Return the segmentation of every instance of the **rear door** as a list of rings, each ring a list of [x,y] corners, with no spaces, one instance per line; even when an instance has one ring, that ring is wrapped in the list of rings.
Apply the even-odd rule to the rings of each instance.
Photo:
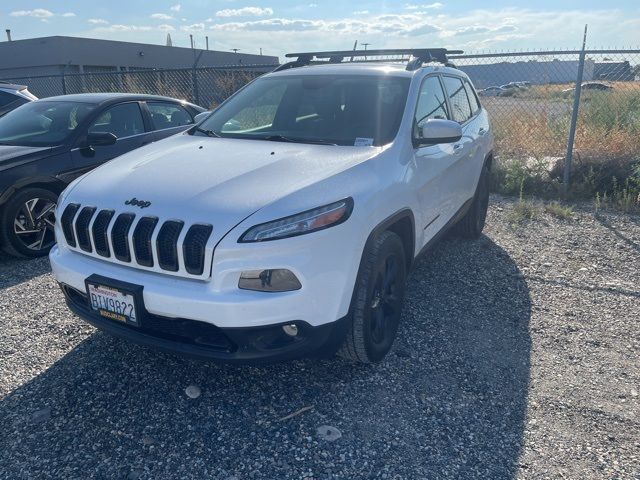
[[[147,101],[145,104],[150,120],[151,127],[153,131],[152,137],[154,141],[182,132],[194,124],[194,116],[184,107],[178,103],[174,103],[165,101]]]
[[[451,75],[443,75],[443,81],[448,98],[453,120],[461,124],[463,135],[460,141],[456,142],[457,154],[457,161],[450,173],[451,177],[450,181],[455,185],[456,197],[454,201],[457,210],[473,197],[475,190],[475,185],[478,178],[477,157],[481,153],[479,139],[480,135],[479,131],[478,116],[479,105],[475,96],[473,96],[473,106],[468,93],[468,87],[463,77]]]
[[[86,131],[81,135],[77,146],[72,149],[72,156],[75,166],[82,171],[87,171],[103,163],[152,141],[150,132],[146,131],[141,108],[139,102],[132,101],[115,104],[107,107],[86,127]],[[106,132],[113,133],[117,139],[116,143],[112,145],[92,147],[85,147],[86,135],[96,132]]]

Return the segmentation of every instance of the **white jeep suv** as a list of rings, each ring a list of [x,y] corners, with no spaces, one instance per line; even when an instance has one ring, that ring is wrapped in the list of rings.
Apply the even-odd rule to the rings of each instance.
[[[398,328],[408,273],[417,256],[451,226],[468,239],[480,236],[486,217],[493,140],[489,121],[467,76],[448,62],[444,49],[367,51],[368,62],[353,61],[354,52],[322,52],[286,55],[298,58],[246,85],[191,130],[125,154],[73,182],[61,195],[56,214],[57,245],[50,253],[51,266],[72,311],[98,328],[141,344],[211,359],[259,363],[334,352],[360,362],[378,362],[390,351]],[[413,55],[408,65],[371,62],[378,55]]]

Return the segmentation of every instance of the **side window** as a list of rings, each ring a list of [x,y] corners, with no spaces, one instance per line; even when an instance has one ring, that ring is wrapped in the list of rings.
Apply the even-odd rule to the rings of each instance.
[[[193,119],[191,116],[182,106],[166,102],[146,102],[151,116],[154,130],[158,130],[189,125],[193,123]]]
[[[414,120],[414,136],[417,138],[421,133],[421,128],[428,119],[448,119],[448,114],[445,96],[438,76],[429,76],[423,82],[419,94]]]
[[[480,107],[480,106],[479,102],[475,93],[473,89],[468,81],[465,81],[464,83],[467,94],[470,104],[472,112],[472,114],[476,114]]]
[[[10,94],[10,93],[0,90],[0,107],[4,106],[14,101],[19,98],[18,96]]]
[[[465,88],[461,79],[457,77],[447,76],[443,76],[443,79],[450,103],[452,111],[452,119],[459,123],[463,123],[469,119],[472,115],[471,109]]]
[[[105,132],[114,134],[117,138],[121,138],[144,133],[144,125],[142,115],[138,103],[132,102],[117,105],[110,107],[101,114],[89,127],[89,133]]]

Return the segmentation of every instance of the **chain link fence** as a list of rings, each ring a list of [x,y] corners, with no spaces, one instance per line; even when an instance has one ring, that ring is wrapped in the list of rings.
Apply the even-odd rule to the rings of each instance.
[[[27,85],[32,93],[40,98],[66,94],[104,92],[124,92],[162,95],[186,100],[207,108],[217,105],[237,90],[258,76],[273,70],[277,66],[271,65],[237,65],[233,66],[204,67],[181,69],[159,69],[81,73],[61,75],[6,78],[3,81]]]
[[[611,191],[612,183],[637,182],[636,189],[640,188],[640,50],[587,50],[583,58],[580,51],[507,52],[455,55],[450,59],[472,79],[491,118],[496,138],[496,155],[507,167],[499,180],[507,191],[518,192],[521,177],[527,176],[529,184],[540,182],[540,189],[560,189],[572,115],[577,116],[573,161],[572,182],[588,194],[598,191]],[[187,100],[207,108],[214,107],[252,79],[274,69],[275,65],[232,66],[162,70],[125,71],[14,78],[4,80],[27,85],[38,97],[85,92],[130,92],[165,95]],[[573,100],[582,57],[583,77],[579,108],[574,113]]]

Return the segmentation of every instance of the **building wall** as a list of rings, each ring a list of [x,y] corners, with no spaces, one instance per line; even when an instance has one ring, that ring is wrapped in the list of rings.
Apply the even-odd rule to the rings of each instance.
[[[565,61],[561,60],[535,61],[503,62],[475,65],[460,65],[459,68],[471,78],[476,88],[480,89],[492,86],[499,86],[510,82],[527,81],[533,84],[564,83],[574,83],[577,77],[578,67],[578,60]],[[583,76],[584,81],[593,80],[595,64],[594,60],[586,59]]]
[[[264,56],[249,54],[195,49],[157,45],[72,37],[54,36],[39,38],[0,42],[0,78],[5,78],[38,75],[62,74],[63,65],[69,65],[67,72],[77,71],[80,66],[86,71],[104,71],[109,68],[140,69],[156,69],[191,68],[197,60],[198,67],[245,64],[263,64],[276,65],[280,59],[273,56]]]

